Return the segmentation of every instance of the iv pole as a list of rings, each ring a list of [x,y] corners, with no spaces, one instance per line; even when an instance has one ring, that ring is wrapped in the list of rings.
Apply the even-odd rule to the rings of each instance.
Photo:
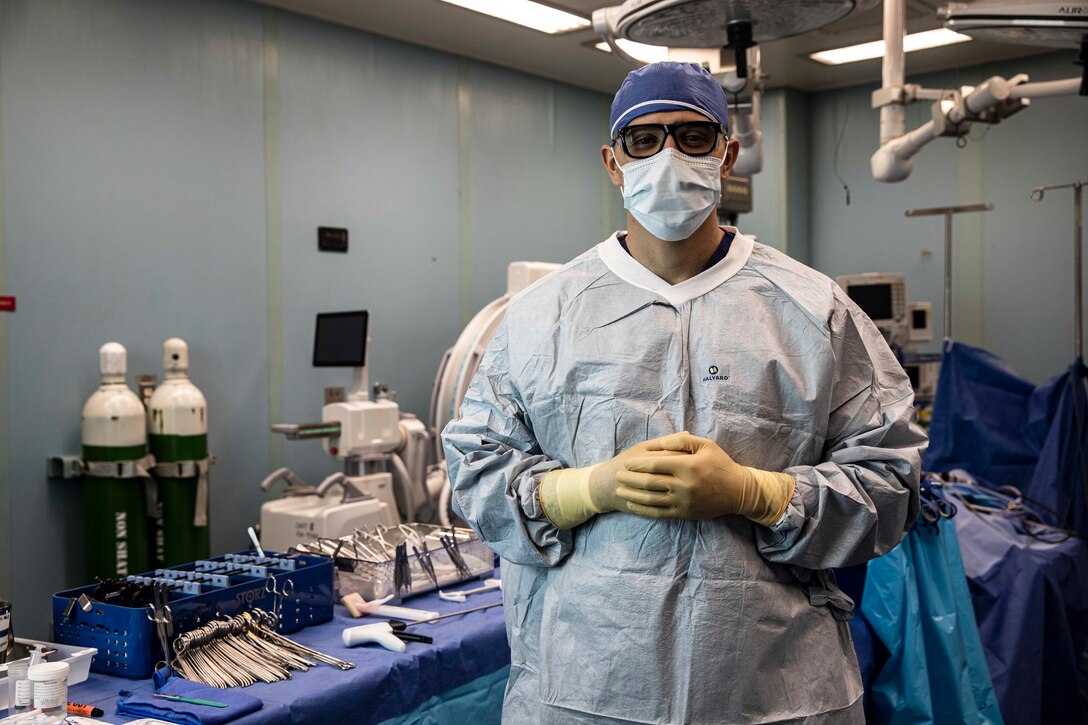
[[[1082,190],[1084,186],[1088,185],[1088,181],[1078,181],[1070,183],[1035,186],[1031,193],[1031,197],[1034,202],[1041,202],[1046,191],[1071,187],[1074,191],[1074,262],[1075,320],[1075,350],[1077,359],[1083,359],[1082,291]]]
[[[937,215],[945,215],[945,249],[944,272],[944,337],[950,340],[952,336],[952,251],[952,221],[955,214],[974,212],[982,212],[992,210],[993,205],[988,203],[978,204],[906,210],[905,215],[909,217],[915,217]]]

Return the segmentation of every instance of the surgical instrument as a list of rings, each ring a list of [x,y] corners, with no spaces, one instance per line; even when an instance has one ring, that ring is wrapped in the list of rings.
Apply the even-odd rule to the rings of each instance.
[[[368,615],[379,616],[417,621],[433,619],[439,616],[438,612],[390,605],[385,603],[389,598],[368,602],[357,593],[352,593],[342,597],[342,602],[348,609],[352,616],[357,618]]]
[[[246,529],[248,534],[255,547],[255,549],[261,557],[265,557],[265,553],[261,546],[257,536],[252,525]]]
[[[343,670],[352,669],[355,665],[306,647],[275,632],[276,616],[258,609],[224,620],[217,620],[178,637],[174,644],[178,672],[188,679],[217,687],[246,686],[261,681],[269,683],[290,678],[290,670],[307,670],[318,662],[331,665]]]
[[[277,620],[282,618],[282,603],[284,597],[290,598],[295,593],[294,582],[289,578],[284,580],[279,589],[276,586],[276,581],[274,577],[270,576],[265,582],[265,591],[275,597],[274,609]]]
[[[424,541],[422,554],[419,549],[413,545],[413,552],[418,559],[421,567],[434,586],[438,588],[438,581],[428,550]]]
[[[171,652],[168,641],[173,635],[173,616],[168,603],[169,589],[165,583],[161,582],[152,583],[154,602],[145,606],[148,610],[147,618],[155,624],[156,631],[163,654],[163,662],[167,669],[167,674],[172,673]]]
[[[484,586],[477,587],[472,589],[456,591],[452,592],[440,591],[438,596],[445,601],[458,602],[462,603],[466,601],[466,597],[475,594],[491,591],[498,589],[501,590],[501,581],[497,579],[487,579]]]
[[[405,622],[391,619],[390,624],[394,630],[402,630],[408,627],[412,627],[420,624],[431,623],[450,618],[498,607],[503,605],[503,601],[499,601],[488,604],[439,616],[432,619],[422,620],[415,622]]]
[[[353,646],[370,643],[378,644],[388,650],[396,652],[404,652],[406,648],[405,642],[415,642],[423,644],[433,644],[433,637],[406,632],[401,628],[397,628],[388,622],[380,622],[372,624],[356,626],[345,629],[342,634],[342,640],[345,646]]]
[[[222,708],[229,707],[229,704],[220,702],[213,701],[194,698],[189,698],[180,696],[161,693],[153,693],[153,697],[157,697],[177,702],[189,704]]]
[[[460,576],[466,579],[471,577],[471,572],[465,561],[461,554],[455,538],[451,539],[450,537],[443,535],[440,540],[450,559],[457,569]]]

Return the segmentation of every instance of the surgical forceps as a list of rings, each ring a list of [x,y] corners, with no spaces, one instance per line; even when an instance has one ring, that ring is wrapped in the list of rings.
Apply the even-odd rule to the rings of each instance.
[[[270,576],[265,582],[265,591],[275,597],[274,604],[275,615],[278,621],[282,619],[282,602],[284,597],[290,598],[294,594],[295,590],[293,580],[289,578],[285,579],[278,590],[276,586],[276,581],[274,576]]]
[[[169,586],[164,582],[156,582],[151,585],[153,590],[153,604],[146,604],[147,614],[147,619],[155,624],[157,634],[163,653],[164,659],[162,663],[166,665],[168,674],[173,673],[171,650],[168,644],[168,639],[173,636],[172,612],[168,603],[169,595]]]

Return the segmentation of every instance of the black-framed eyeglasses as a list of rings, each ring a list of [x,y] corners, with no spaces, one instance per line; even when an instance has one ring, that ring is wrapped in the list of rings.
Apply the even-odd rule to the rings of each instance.
[[[617,136],[621,143],[625,154],[630,158],[641,159],[650,157],[660,152],[664,148],[667,138],[671,135],[679,151],[691,156],[704,156],[709,154],[716,148],[719,135],[724,135],[724,130],[720,124],[708,121],[690,121],[677,124],[640,124],[628,126],[622,129]]]

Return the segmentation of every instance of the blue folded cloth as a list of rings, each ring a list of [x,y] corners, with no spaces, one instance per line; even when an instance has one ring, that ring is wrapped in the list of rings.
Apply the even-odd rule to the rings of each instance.
[[[226,690],[203,685],[178,677],[161,678],[157,672],[155,678],[158,693],[225,703],[229,706],[224,708],[192,704],[153,697],[149,694],[135,693],[125,690],[119,692],[120,698],[117,702],[117,714],[130,717],[148,717],[185,725],[221,725],[263,708],[263,702],[257,698],[232,690]]]

